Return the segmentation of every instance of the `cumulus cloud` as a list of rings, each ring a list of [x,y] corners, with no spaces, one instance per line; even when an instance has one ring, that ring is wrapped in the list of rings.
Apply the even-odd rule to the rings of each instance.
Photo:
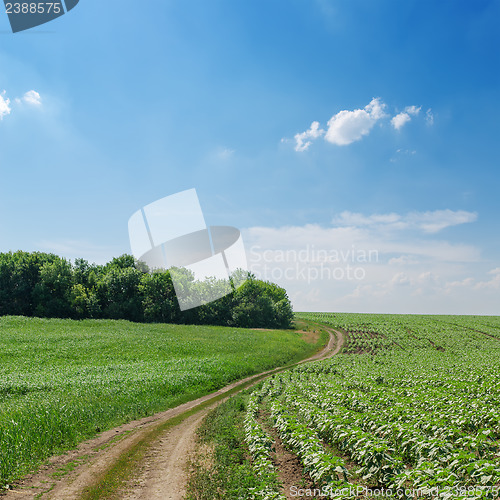
[[[318,121],[313,122],[308,130],[295,134],[294,138],[295,144],[294,149],[298,152],[303,152],[308,150],[314,140],[324,136],[325,141],[338,146],[346,146],[360,140],[371,132],[375,125],[380,121],[391,117],[386,113],[387,105],[379,98],[373,98],[364,108],[349,110],[342,110],[335,114],[328,120],[326,130],[322,129]],[[414,117],[418,116],[421,110],[421,106],[412,105],[405,107],[404,111],[397,114],[391,118],[390,122],[394,129],[399,130]],[[432,124],[433,120],[433,116],[430,108],[426,114],[426,120],[428,124]],[[287,139],[282,139],[281,142],[287,142]]]
[[[413,229],[417,229],[425,233],[432,234],[436,233],[448,227],[473,222],[477,220],[477,213],[460,210],[456,211],[448,209],[423,212],[411,212],[407,214],[399,214],[395,213],[383,214],[372,214],[367,216],[362,214],[345,211],[333,219],[333,222],[342,226],[353,226],[357,227],[370,226],[375,226],[379,229],[394,230]]]
[[[30,105],[37,106],[41,106],[42,104],[41,97],[39,93],[33,90],[29,90],[31,91],[26,92],[22,98],[21,100],[26,103]]]
[[[396,115],[391,119],[391,123],[393,127],[397,130],[400,130],[404,125],[410,121],[411,121],[411,117],[407,113],[403,112]]]
[[[417,116],[421,110],[421,106],[418,107],[414,105],[410,106],[407,106],[404,111],[413,116]]]
[[[325,139],[330,143],[341,146],[350,144],[361,139],[364,136],[368,135],[371,130],[378,120],[386,116],[384,110],[386,106],[379,98],[375,98],[364,108],[351,111],[347,110],[342,110],[331,118],[328,122],[328,128],[325,135]]]
[[[27,92],[20,98],[19,97],[14,99],[14,105],[28,104],[29,106],[38,107],[42,106],[42,100],[40,95],[36,90],[31,90]],[[5,116],[10,114],[12,110],[11,103],[10,99],[6,97],[6,90],[0,93],[0,120],[2,120]]]
[[[2,120],[4,116],[8,115],[11,112],[10,101],[9,99],[5,97],[5,91],[1,93],[0,94],[0,120]]]
[[[294,137],[296,142],[295,151],[306,151],[312,143],[311,139],[315,139],[319,137],[324,134],[324,130],[319,128],[320,125],[318,121],[313,121],[309,129],[304,132],[296,134]]]
[[[397,130],[400,130],[404,125],[410,121],[412,116],[417,116],[422,108],[414,105],[410,106],[407,106],[404,111],[399,113],[392,118],[391,121],[392,126]]]

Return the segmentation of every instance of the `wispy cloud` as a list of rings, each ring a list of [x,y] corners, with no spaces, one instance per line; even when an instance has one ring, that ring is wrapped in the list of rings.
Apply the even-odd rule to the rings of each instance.
[[[492,270],[487,273],[492,276],[489,280],[476,283],[473,287],[477,290],[486,289],[496,289],[496,290],[500,289],[500,267]]]
[[[406,156],[407,157],[415,156],[417,153],[417,151],[413,149],[404,149],[400,148],[396,150],[395,154],[391,157],[389,161],[393,163],[395,163],[402,159],[402,158]]]
[[[426,121],[427,125],[432,126],[434,123],[434,115],[431,108],[429,108],[426,112]]]
[[[396,225],[401,218],[396,214],[368,216],[372,223],[364,225],[360,220],[355,225],[351,219],[349,225],[335,224],[329,227],[324,227],[317,224],[310,224],[302,226],[287,226],[278,228],[268,227],[255,227],[245,230],[245,240],[266,249],[298,249],[307,246],[322,249],[348,250],[352,248],[377,251],[381,256],[385,254],[387,263],[394,265],[420,264],[425,261],[462,263],[479,261],[479,252],[474,245],[452,243],[431,237],[423,238],[418,233],[403,231]]]
[[[221,160],[227,160],[233,156],[236,150],[225,147],[222,148],[218,149],[217,153],[216,154],[217,158]]]
[[[372,312],[478,314],[492,314],[498,311],[498,291],[500,287],[500,266],[485,274],[480,248],[473,244],[452,242],[437,237],[437,233],[447,227],[473,222],[478,214],[464,211],[442,210],[402,214],[394,213],[365,215],[352,212],[342,212],[330,227],[311,224],[302,226],[268,227],[252,227],[243,231],[250,268],[257,276],[277,282],[287,290],[297,310]]]
[[[398,213],[364,215],[347,211],[343,212],[333,220],[334,223],[343,226],[349,226],[360,227],[373,226],[380,229],[393,230],[416,229],[429,234],[433,234],[441,231],[446,228],[466,223],[470,223],[477,220],[477,213],[460,210],[456,211],[448,209],[423,212],[411,212],[407,214],[396,214]]]

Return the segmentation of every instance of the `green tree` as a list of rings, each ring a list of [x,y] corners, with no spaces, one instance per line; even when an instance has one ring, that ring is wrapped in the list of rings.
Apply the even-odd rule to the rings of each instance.
[[[146,266],[136,262],[132,255],[121,255],[104,266],[89,264],[85,259],[76,259],[74,264],[53,254],[20,252],[0,254],[0,315],[10,314],[14,315],[81,318],[94,317],[140,321],[225,325],[267,328],[289,328],[293,320],[293,310],[285,290],[272,283],[258,280],[252,274],[239,270],[230,281],[212,278],[196,282],[193,272],[183,268],[173,268],[168,271],[149,272]],[[204,304],[180,312],[176,293],[189,305]],[[212,300],[214,296],[223,296],[217,300]]]
[[[262,294],[263,289],[258,280],[253,279],[249,279],[234,292],[234,306],[232,315],[232,319],[235,326],[247,328],[254,327],[259,328],[270,327],[274,327],[274,309],[272,299]]]
[[[79,283],[75,283],[72,287],[70,296],[70,300],[72,312],[72,316],[79,319],[88,318],[98,318],[101,314],[101,309],[97,293],[95,289],[89,289]]]
[[[174,288],[169,271],[157,271],[152,273],[146,273],[142,275],[140,280],[139,289],[142,299],[142,304],[145,322],[160,322],[171,323],[179,321],[180,311],[177,301]]]
[[[63,318],[71,315],[71,303],[72,273],[71,264],[63,258],[58,258],[51,262],[46,262],[41,266],[39,276],[39,281],[33,289],[34,311],[37,316],[46,317],[58,317]]]
[[[249,273],[247,279],[234,293],[233,321],[235,326],[246,327],[275,328],[290,328],[293,320],[293,310],[288,297],[284,289],[272,283],[259,280],[253,275]]]
[[[143,314],[141,298],[139,291],[139,286],[141,279],[142,273],[133,267],[111,267],[102,276],[98,284],[98,293],[104,317],[115,319],[127,319],[133,321],[143,321]]]
[[[114,258],[106,265],[106,269],[116,268],[121,269],[136,269],[136,263],[134,258],[132,255],[124,254]]]
[[[45,263],[51,263],[58,259],[56,255],[37,252],[30,253],[21,251],[3,254],[3,259],[5,266],[2,287],[4,291],[3,304],[2,308],[7,310],[6,314],[30,316],[34,315],[36,306],[33,294],[34,290],[40,279],[40,271]]]

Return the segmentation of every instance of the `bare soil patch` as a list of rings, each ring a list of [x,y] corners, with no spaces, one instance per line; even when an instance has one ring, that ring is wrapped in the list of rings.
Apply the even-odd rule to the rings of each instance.
[[[289,500],[297,498],[296,494],[292,495],[292,486],[299,488],[314,488],[314,484],[310,477],[305,473],[302,465],[297,455],[289,451],[285,448],[281,439],[274,429],[265,428],[275,440],[275,452],[272,456],[275,467],[278,472],[279,479],[283,486],[283,495]]]
[[[140,468],[120,493],[120,498],[127,500],[181,500],[186,494],[186,487],[185,474],[188,461],[196,446],[195,437],[195,432],[204,417],[212,407],[208,407],[186,419],[180,424],[170,429],[158,439],[156,443],[148,449]]]

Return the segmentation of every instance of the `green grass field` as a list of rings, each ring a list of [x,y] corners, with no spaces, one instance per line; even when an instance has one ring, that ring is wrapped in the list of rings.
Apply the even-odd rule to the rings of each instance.
[[[297,331],[259,331],[234,328],[131,323],[126,321],[94,320],[80,321],[15,317],[0,317],[0,486],[21,477],[50,456],[71,448],[84,439],[125,422],[152,414],[210,392],[245,376],[296,361],[313,353],[319,347],[304,341]]]

